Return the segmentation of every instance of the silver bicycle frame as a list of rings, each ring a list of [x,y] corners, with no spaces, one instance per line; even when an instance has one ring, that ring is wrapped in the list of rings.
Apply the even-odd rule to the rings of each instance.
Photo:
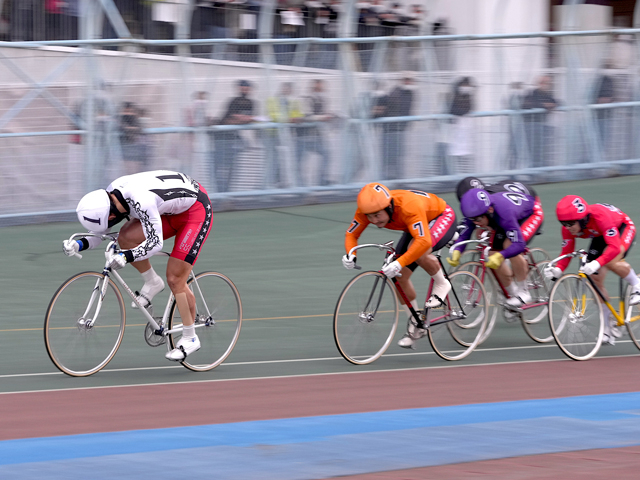
[[[89,327],[93,326],[100,312],[102,304],[106,294],[109,278],[113,277],[122,288],[126,291],[133,301],[138,307],[138,309],[156,331],[161,330],[163,336],[180,332],[184,329],[182,325],[176,327],[169,330],[164,328],[167,324],[171,306],[174,301],[174,296],[171,292],[161,320],[162,325],[158,324],[154,317],[139,303],[134,292],[129,287],[120,274],[116,271],[111,269],[108,264],[108,260],[106,260],[102,273],[104,277],[96,281],[96,285],[93,290],[83,317],[85,320],[96,299],[98,302],[94,316],[90,321]],[[114,250],[116,246],[117,234],[74,233],[69,239],[70,240],[86,237],[94,237],[109,241],[105,251]],[[195,274],[191,270],[190,278],[198,292],[206,310],[207,319],[214,321],[208,306],[205,300],[196,278]],[[194,328],[200,328],[207,325],[203,323],[201,324],[196,324]],[[171,256],[166,252],[161,252],[156,255]],[[82,255],[76,254],[77,257],[82,258]],[[168,342],[167,349],[170,349]]]

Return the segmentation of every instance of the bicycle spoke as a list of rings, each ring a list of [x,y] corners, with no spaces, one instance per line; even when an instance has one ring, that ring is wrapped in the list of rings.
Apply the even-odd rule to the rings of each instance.
[[[338,300],[334,314],[334,338],[338,349],[343,357],[350,362],[356,364],[366,364],[371,363],[380,357],[388,347],[393,339],[396,331],[398,319],[398,304],[394,287],[391,281],[378,272],[365,272],[353,278],[346,286]]]
[[[566,355],[575,360],[586,360],[596,354],[602,341],[603,323],[600,306],[596,292],[585,280],[574,274],[567,274],[557,281],[552,290],[550,298],[550,324],[555,339],[561,349]]]
[[[44,333],[47,353],[58,369],[71,376],[86,376],[95,373],[104,367],[115,355],[124,335],[125,319],[124,301],[114,283],[107,278],[106,293],[102,298],[98,290],[105,277],[99,272],[86,272],[72,277],[64,283],[52,298],[45,317]]]

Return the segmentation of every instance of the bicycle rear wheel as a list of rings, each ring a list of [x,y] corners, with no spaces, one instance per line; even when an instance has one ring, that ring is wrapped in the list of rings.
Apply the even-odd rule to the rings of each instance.
[[[187,357],[181,364],[188,369],[201,372],[210,370],[218,366],[229,356],[238,340],[242,323],[242,306],[239,292],[231,280],[222,274],[214,272],[203,272],[196,275],[195,280],[189,279],[188,286],[196,298],[196,306],[195,331],[201,343],[201,348]],[[182,321],[179,310],[174,299],[171,307],[169,317],[169,329],[182,328]],[[181,331],[169,335],[169,345],[173,349],[182,335]]]
[[[552,287],[553,282],[545,277],[543,272],[549,262],[544,261],[536,264],[536,268],[530,268],[527,278],[527,284],[528,290],[532,297],[532,301],[527,308],[522,309],[521,319],[524,330],[533,341],[540,343],[547,343],[554,339],[549,327],[548,316],[548,311],[549,293]]]
[[[459,360],[469,355],[480,342],[488,323],[489,315],[487,298],[485,289],[480,279],[475,275],[466,271],[457,271],[448,276],[453,288],[446,298],[445,304],[437,308],[426,309],[426,320],[428,336],[435,353],[445,360]]]
[[[636,347],[640,349],[640,305],[630,305],[629,301],[632,288],[630,285],[626,288],[625,299],[626,311],[625,322],[629,335]]]
[[[482,344],[490,335],[495,327],[498,315],[500,311],[500,300],[503,296],[494,275],[487,269],[483,269],[483,264],[480,262],[468,262],[459,266],[458,271],[467,271],[475,275],[482,280],[485,289],[488,308],[488,319],[487,326],[478,344]]]
[[[549,310],[549,316],[551,329],[556,342],[565,355],[574,360],[586,360],[594,356],[600,348],[602,341],[604,326],[603,316],[596,292],[587,280],[576,274],[567,274],[557,280],[550,293]]]
[[[119,348],[124,334],[125,324],[125,305],[119,290],[109,277],[106,292],[102,299],[99,291],[105,278],[101,272],[83,272],[72,277],[62,284],[49,303],[44,322],[44,339],[48,355],[56,367],[67,375],[78,377],[88,376],[97,372],[107,365]],[[96,309],[99,305],[100,309],[96,317]]]
[[[379,272],[369,271],[358,275],[348,282],[341,294],[335,307],[333,325],[334,340],[339,351],[346,360],[354,364],[363,365],[371,363],[381,357],[393,340],[397,329],[399,309],[395,286],[392,281]]]

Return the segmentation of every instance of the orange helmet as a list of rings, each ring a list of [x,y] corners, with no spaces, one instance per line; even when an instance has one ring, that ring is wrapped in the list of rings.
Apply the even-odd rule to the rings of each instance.
[[[357,204],[360,211],[365,214],[371,214],[385,209],[390,206],[392,199],[390,192],[383,184],[373,182],[364,186],[359,193],[357,199]]]

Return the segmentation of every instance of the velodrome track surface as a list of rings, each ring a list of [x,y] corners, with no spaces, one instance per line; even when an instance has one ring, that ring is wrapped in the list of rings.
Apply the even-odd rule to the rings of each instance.
[[[356,478],[572,478],[636,478],[640,460],[640,378],[637,373],[638,351],[625,337],[614,347],[602,348],[597,359],[581,363],[565,360],[556,345],[535,345],[518,325],[501,322],[491,338],[466,360],[450,364],[433,355],[425,338],[414,353],[392,346],[385,357],[368,367],[354,367],[339,357],[331,335],[331,316],[336,298],[351,274],[341,267],[343,233],[352,216],[354,203],[216,214],[213,232],[195,270],[219,270],[233,279],[242,295],[246,318],[238,345],[226,363],[211,372],[197,374],[163,360],[163,350],[149,348],[142,339],[143,322],[129,309],[125,339],[115,359],[100,373],[80,380],[58,373],[45,354],[41,327],[48,300],[61,282],[78,271],[100,269],[101,251],[90,252],[82,260],[68,259],[60,252],[60,240],[78,229],[76,224],[58,224],[3,228],[0,235],[12,253],[5,256],[0,280],[3,302],[0,342],[0,478],[167,478],[171,477],[309,479],[352,475]],[[589,202],[608,202],[621,208],[634,219],[640,219],[640,212],[631,194],[638,185],[637,176],[537,187],[547,214],[545,233],[533,243],[555,255],[559,250],[559,229],[553,214],[555,202],[566,193],[581,193]],[[369,229],[361,241],[385,241],[397,238],[396,233]],[[377,269],[381,258],[377,252],[365,252],[360,261],[366,268]],[[128,271],[126,278],[138,289],[137,275]],[[638,252],[633,249],[628,258],[637,269]],[[610,291],[615,294],[618,284],[610,278]],[[161,271],[165,265],[159,259],[155,267]],[[417,286],[427,277],[415,276]]]

